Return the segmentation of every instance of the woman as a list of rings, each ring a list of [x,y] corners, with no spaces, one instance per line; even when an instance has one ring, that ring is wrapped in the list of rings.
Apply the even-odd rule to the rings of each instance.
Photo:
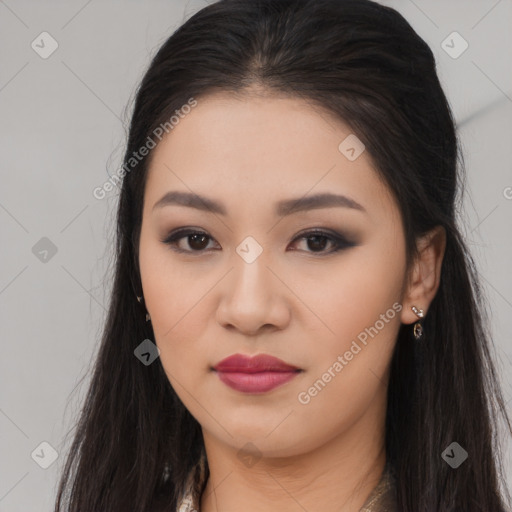
[[[153,60],[138,90],[125,155],[117,223],[117,257],[110,309],[92,381],[61,482],[55,511],[314,511],[505,511],[508,489],[500,487],[501,455],[497,436],[498,412],[512,431],[492,361],[476,270],[457,227],[455,215],[463,167],[451,111],[439,82],[431,50],[398,12],[367,0],[221,0],[197,12],[166,41]]]

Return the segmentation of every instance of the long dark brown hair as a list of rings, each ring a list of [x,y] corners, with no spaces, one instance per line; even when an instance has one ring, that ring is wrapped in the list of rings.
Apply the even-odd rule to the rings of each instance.
[[[91,380],[58,489],[55,512],[146,512],[154,510],[174,510],[188,472],[196,463],[204,447],[200,426],[179,400],[164,372],[159,359],[147,367],[134,356],[134,350],[143,340],[155,338],[135,295],[142,295],[138,256],[143,200],[149,156],[134,164],[133,155],[192,97],[197,101],[216,90],[240,93],[256,84],[268,91],[303,100],[334,115],[348,125],[362,142],[400,206],[405,233],[408,266],[416,254],[416,238],[438,225],[446,229],[447,240],[439,289],[424,320],[425,340],[421,343],[411,342],[411,325],[401,325],[391,364],[386,423],[386,453],[396,475],[398,512],[505,512],[511,496],[504,482],[499,418],[503,418],[507,436],[512,430],[499,383],[488,325],[488,309],[476,268],[457,225],[464,187],[464,161],[451,109],[439,82],[432,51],[398,12],[368,0],[221,0],[200,10],[179,27],[157,51],[136,93],[124,160],[125,172],[118,203],[114,278],[106,323]],[[467,451],[468,459],[454,470],[440,455],[454,441]]]

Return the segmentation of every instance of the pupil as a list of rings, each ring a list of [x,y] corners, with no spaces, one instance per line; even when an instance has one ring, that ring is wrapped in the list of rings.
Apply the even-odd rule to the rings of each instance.
[[[208,236],[204,235],[199,235],[195,234],[197,235],[191,235],[188,237],[192,240],[193,240],[190,244],[191,248],[199,250],[204,249],[204,248],[201,244],[201,242],[205,245],[204,243]],[[199,243],[197,247],[195,243],[194,244],[194,239],[196,241],[199,239],[203,239]]]
[[[308,243],[308,247],[313,250],[316,246],[316,248],[321,250],[325,248],[325,245],[327,240],[325,236],[319,235],[314,235],[308,238],[309,241],[314,240],[313,244],[313,248],[309,242]],[[322,239],[324,243],[320,243],[320,244],[317,243],[319,239]]]

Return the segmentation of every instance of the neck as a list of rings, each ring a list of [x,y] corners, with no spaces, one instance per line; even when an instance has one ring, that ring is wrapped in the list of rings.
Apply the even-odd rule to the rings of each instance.
[[[384,427],[385,411],[370,408],[358,421],[319,447],[287,457],[274,457],[264,456],[248,467],[237,456],[237,449],[220,442],[203,431],[210,475],[200,503],[201,512],[236,512],[243,510],[250,512],[296,512],[300,510],[321,510],[325,512],[358,512],[382,476],[386,461]]]

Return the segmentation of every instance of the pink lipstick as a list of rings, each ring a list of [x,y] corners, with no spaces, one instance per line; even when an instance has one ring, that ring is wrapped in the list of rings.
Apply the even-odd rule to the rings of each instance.
[[[234,389],[242,392],[251,393],[261,393],[269,391],[287,382],[297,375],[301,370],[295,366],[290,365],[279,359],[266,354],[260,354],[252,357],[239,354],[235,354],[222,360],[213,368],[216,372],[222,382]]]

